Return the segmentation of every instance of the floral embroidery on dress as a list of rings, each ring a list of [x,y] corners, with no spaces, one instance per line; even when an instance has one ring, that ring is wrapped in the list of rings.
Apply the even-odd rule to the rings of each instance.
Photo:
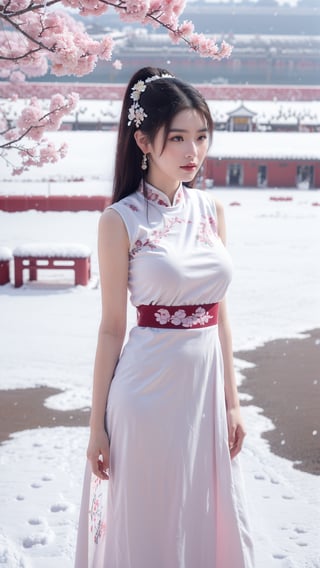
[[[136,212],[139,211],[139,208],[135,205],[131,203],[128,203],[124,202],[124,205],[131,209],[131,210]]]
[[[168,197],[164,196],[162,197],[160,193],[156,190],[152,188],[148,187],[147,186],[147,191],[146,195],[147,199],[161,206],[165,207],[169,207],[177,205],[181,202],[183,195],[183,191],[181,185],[176,192],[174,198],[172,205],[171,204]],[[164,197],[167,199],[166,200],[162,198]]]
[[[188,316],[183,309],[176,310],[172,316],[168,310],[164,308],[160,308],[154,315],[157,322],[161,325],[165,325],[169,322],[175,326],[186,327],[186,328],[195,326],[196,325],[206,325],[213,316],[208,313],[202,306],[196,308],[194,313]]]
[[[198,241],[205,244],[209,246],[214,246],[214,241],[217,235],[216,221],[213,216],[202,215],[202,220],[199,227],[197,237]]]
[[[129,258],[132,259],[139,252],[144,248],[148,248],[152,250],[156,249],[156,245],[159,244],[162,238],[167,236],[174,225],[181,223],[185,223],[184,219],[177,217],[175,217],[165,222],[163,228],[159,230],[152,230],[150,237],[143,241],[140,239],[136,240],[133,247],[129,253]]]
[[[170,205],[160,197],[158,193],[151,189],[147,189],[147,199],[149,200],[165,207],[167,207]]]
[[[102,480],[95,476],[92,476],[93,478],[92,482],[93,488],[91,501],[89,507],[89,529],[92,535],[93,535],[94,543],[98,544],[99,540],[104,537],[106,530],[106,524],[103,518],[103,505],[102,498],[103,500]]]
[[[174,205],[176,205],[180,203],[182,199],[183,195],[183,192],[181,186],[177,191],[174,198]]]

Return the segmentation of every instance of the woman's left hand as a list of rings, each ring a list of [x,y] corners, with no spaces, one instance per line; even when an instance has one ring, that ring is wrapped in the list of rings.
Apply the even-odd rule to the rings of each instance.
[[[240,407],[233,408],[227,409],[228,438],[229,447],[231,459],[232,459],[241,451],[244,439],[246,434],[243,421],[241,416]]]

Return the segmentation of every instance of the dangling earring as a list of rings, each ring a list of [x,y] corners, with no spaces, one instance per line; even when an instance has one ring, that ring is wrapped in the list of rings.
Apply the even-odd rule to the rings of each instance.
[[[147,155],[145,154],[143,154],[142,162],[141,164],[141,168],[143,171],[147,170],[148,166],[148,162]]]

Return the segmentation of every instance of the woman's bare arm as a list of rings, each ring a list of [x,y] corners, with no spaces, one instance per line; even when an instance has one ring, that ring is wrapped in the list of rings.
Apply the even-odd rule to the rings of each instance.
[[[87,452],[87,456],[91,464],[93,473],[102,479],[108,479],[109,457],[109,441],[105,429],[105,413],[108,394],[114,371],[118,361],[124,340],[126,327],[128,268],[128,236],[122,220],[116,212],[110,209],[102,214],[99,225],[98,238],[98,251],[101,291],[102,312],[98,335],[94,369],[91,416],[90,421],[90,438]]]
[[[225,395],[227,415],[230,454],[233,459],[241,450],[244,438],[246,434],[240,411],[240,405],[235,376],[233,359],[232,336],[231,329],[227,313],[226,298],[219,305],[219,322],[218,327],[219,331],[219,335],[224,365],[224,375]],[[224,214],[222,205],[216,201],[217,216],[218,222],[218,233],[223,243],[226,244],[226,228]]]

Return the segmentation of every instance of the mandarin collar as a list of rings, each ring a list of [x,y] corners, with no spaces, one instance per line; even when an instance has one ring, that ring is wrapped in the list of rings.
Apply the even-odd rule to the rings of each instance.
[[[184,202],[184,196],[183,187],[181,183],[174,194],[173,202],[171,204],[170,200],[166,194],[157,188],[148,183],[145,182],[146,193],[146,197],[149,201],[158,206],[162,208],[171,208],[179,206]],[[140,191],[143,195],[143,186],[141,183],[140,187]]]

